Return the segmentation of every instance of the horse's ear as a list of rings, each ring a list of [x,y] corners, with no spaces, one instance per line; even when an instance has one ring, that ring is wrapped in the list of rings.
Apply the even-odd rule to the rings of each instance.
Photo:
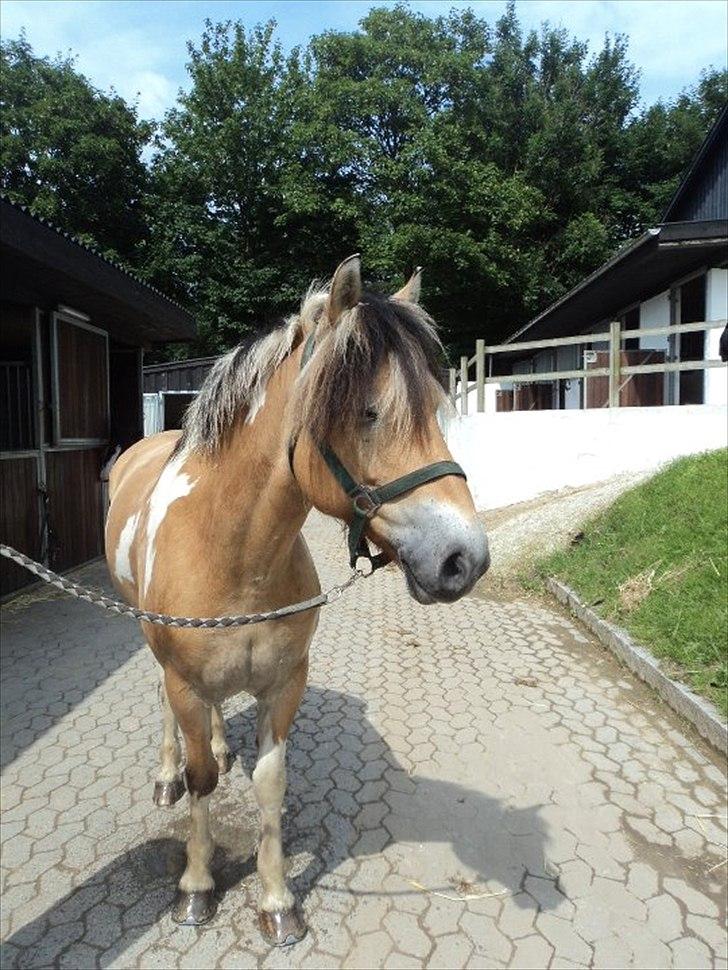
[[[422,267],[417,267],[408,281],[401,289],[394,294],[392,298],[398,300],[414,303],[419,303],[421,284]]]
[[[357,305],[360,301],[362,293],[360,257],[358,253],[346,258],[337,268],[331,283],[326,310],[326,315],[331,324],[335,324],[341,314]]]

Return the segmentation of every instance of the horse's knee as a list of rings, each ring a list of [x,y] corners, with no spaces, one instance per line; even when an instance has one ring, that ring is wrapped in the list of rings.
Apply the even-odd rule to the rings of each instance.
[[[211,756],[201,762],[196,761],[188,762],[185,768],[185,774],[188,791],[192,794],[202,797],[209,795],[214,791],[218,783],[219,771],[218,762]]]

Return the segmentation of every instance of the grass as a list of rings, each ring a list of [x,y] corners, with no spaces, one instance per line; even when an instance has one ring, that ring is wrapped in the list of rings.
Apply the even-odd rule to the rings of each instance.
[[[585,601],[606,618],[623,625],[637,641],[662,660],[665,670],[713,701],[725,717],[728,713],[728,452],[724,450],[678,460],[646,482],[623,494],[609,509],[588,523],[579,542],[536,563],[536,576],[556,576],[575,589]]]

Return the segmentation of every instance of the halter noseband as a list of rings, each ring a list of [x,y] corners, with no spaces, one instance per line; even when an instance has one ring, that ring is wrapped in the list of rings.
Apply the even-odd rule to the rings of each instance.
[[[454,461],[438,461],[404,475],[386,484],[374,487],[359,483],[355,480],[335,453],[328,445],[318,445],[322,457],[332,474],[352,503],[353,521],[349,524],[348,541],[350,565],[354,567],[358,558],[368,558],[373,571],[387,563],[388,559],[386,553],[372,554],[364,532],[368,521],[372,519],[382,505],[426,483],[450,475],[466,478],[465,471]],[[301,370],[308,363],[315,349],[315,331],[308,336],[302,355]],[[297,438],[292,438],[288,451],[289,464],[293,474],[293,461]]]

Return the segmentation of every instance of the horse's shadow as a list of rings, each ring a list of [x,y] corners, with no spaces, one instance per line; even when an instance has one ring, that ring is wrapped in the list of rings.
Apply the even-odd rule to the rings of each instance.
[[[457,861],[454,871],[442,872],[443,883],[433,887],[453,894],[453,885],[469,882],[507,890],[521,908],[536,906],[533,899],[521,890],[528,874],[552,882],[553,894],[544,884],[540,904],[545,909],[564,901],[544,867],[544,846],[548,833],[538,805],[522,809],[511,808],[481,791],[405,769],[387,743],[367,718],[365,700],[349,693],[309,686],[290,734],[284,839],[288,855],[299,853],[309,859],[305,869],[295,875],[291,886],[301,900],[346,859],[375,854],[394,844],[416,850],[437,845],[450,848]],[[255,765],[255,705],[250,706],[227,721],[229,739],[241,760],[244,771],[249,777]],[[412,883],[403,877],[401,892],[412,893]],[[445,851],[439,854],[442,862],[450,855]],[[381,886],[372,886],[372,893],[382,892]]]
[[[347,693],[309,686],[289,739],[287,795],[283,829],[286,854],[295,861],[290,884],[302,903],[315,888],[364,895],[405,895],[419,892],[407,875],[414,875],[425,853],[456,870],[437,872],[432,888],[452,894],[471,891],[461,883],[476,883],[493,891],[506,890],[519,907],[549,909],[564,899],[544,867],[544,844],[548,834],[538,806],[515,810],[477,790],[405,770],[383,737],[366,718],[363,699]],[[55,926],[78,922],[78,945],[88,938],[97,947],[105,930],[95,925],[94,914],[105,900],[121,907],[120,932],[103,952],[103,965],[121,955],[158,920],[165,919],[183,866],[187,815],[183,800],[167,824],[167,833],[126,851],[9,938],[3,954],[3,966],[57,965],[69,936],[55,932]],[[257,821],[250,793],[237,795],[239,777],[232,776],[212,805],[213,834],[218,844],[212,866],[219,896],[227,895],[255,872]],[[351,888],[337,881],[336,871],[347,859],[376,855],[396,844],[402,850],[402,879]],[[255,763],[255,704],[251,704],[227,720],[228,739],[249,779]],[[538,902],[522,889],[527,875],[541,877]],[[410,849],[414,867],[406,865]],[[223,905],[216,920],[225,919]]]

